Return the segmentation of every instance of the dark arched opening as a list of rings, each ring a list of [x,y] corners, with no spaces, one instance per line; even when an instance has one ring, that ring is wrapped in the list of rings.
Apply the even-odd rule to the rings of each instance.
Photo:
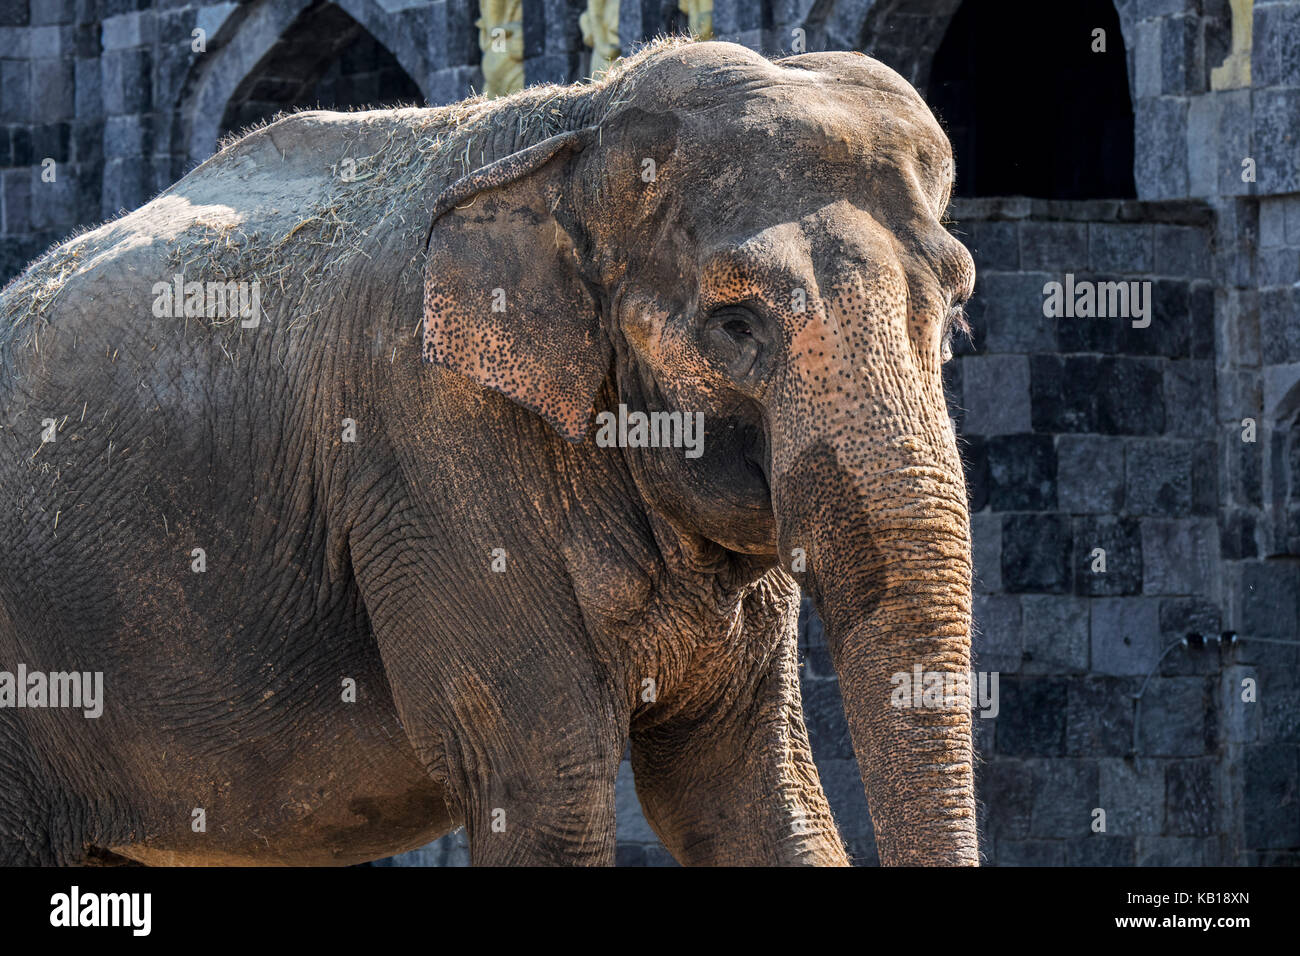
[[[1044,3],[1040,0],[966,0],[955,14],[934,59],[928,89],[929,101],[948,129],[957,156],[957,194],[963,196],[1025,196],[1060,199],[1135,198],[1134,174],[1134,118],[1128,83],[1125,49],[1118,14],[1110,0],[1076,0],[1070,3]],[[1104,50],[1094,49],[1100,45],[1097,30],[1104,31]]]
[[[348,109],[423,102],[421,91],[388,50],[347,13],[332,3],[316,2],[306,8],[237,87],[226,108],[220,128],[223,134],[243,128],[284,110],[304,108]]]

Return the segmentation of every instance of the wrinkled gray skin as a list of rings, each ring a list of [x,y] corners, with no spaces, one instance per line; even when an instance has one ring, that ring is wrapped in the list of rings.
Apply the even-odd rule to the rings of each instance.
[[[433,110],[298,114],[243,137],[142,209],[56,249],[3,293],[0,341],[0,669],[103,671],[106,702],[98,720],[67,709],[0,709],[0,864],[129,859],[151,863],[354,863],[409,849],[464,824],[475,863],[612,863],[616,769],[630,741],[638,791],[650,824],[682,863],[845,863],[808,746],[797,680],[795,621],[801,584],[824,616],[884,863],[976,864],[970,710],[891,707],[894,672],[968,671],[970,568],[965,487],[939,377],[954,308],[970,292],[972,261],[941,224],[953,174],[948,142],[915,92],[893,72],[861,54],[812,54],[772,63],[737,45],[659,44],[594,85],[529,90],[505,100]],[[262,325],[153,315],[154,286],[182,269],[187,278],[260,279]],[[600,447],[592,415],[618,406],[705,413],[705,451]],[[341,180],[337,164],[359,156],[358,177]],[[43,419],[59,421],[56,441],[40,443]]]

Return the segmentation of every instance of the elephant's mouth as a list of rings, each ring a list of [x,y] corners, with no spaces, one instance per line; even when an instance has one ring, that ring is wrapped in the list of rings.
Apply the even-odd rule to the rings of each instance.
[[[746,442],[744,457],[746,467],[757,483],[761,486],[764,497],[770,502],[772,497],[771,493],[769,457],[766,450],[766,444],[764,440],[761,448]]]

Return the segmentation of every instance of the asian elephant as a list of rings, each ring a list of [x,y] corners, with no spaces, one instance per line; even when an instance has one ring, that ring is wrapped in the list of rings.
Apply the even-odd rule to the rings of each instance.
[[[942,223],[954,179],[949,142],[921,98],[899,75],[865,55],[837,51],[770,60],[736,44],[658,41],[596,81],[438,107],[292,114],[241,136],[143,207],[53,248],[3,291],[0,314],[0,700],[0,863],[353,864],[416,847],[463,824],[474,864],[612,864],[616,772],[628,745],[644,813],[674,857],[687,864],[844,864],[847,860],[812,760],[800,702],[795,622],[802,588],[823,616],[884,864],[977,864],[970,705],[899,707],[893,674],[970,671],[970,557],[966,487],[940,374],[973,282],[973,260]]]

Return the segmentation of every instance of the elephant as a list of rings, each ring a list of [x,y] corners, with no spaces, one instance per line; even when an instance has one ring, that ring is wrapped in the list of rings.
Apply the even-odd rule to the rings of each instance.
[[[812,758],[800,695],[796,616],[806,594],[822,618],[884,865],[978,865],[970,701],[959,693],[939,706],[898,706],[896,674],[970,674],[971,556],[966,481],[941,379],[974,284],[973,259],[945,223],[955,168],[947,136],[915,89],[882,62],[853,51],[770,58],[735,43],[656,40],[594,81],[428,108],[295,112],[243,133],[145,205],[49,249],[0,296],[0,672],[0,864],[351,865],[403,852],[464,826],[473,865],[612,865],[615,857],[615,779],[627,752],[646,820],[682,865],[844,865],[849,861]]]

